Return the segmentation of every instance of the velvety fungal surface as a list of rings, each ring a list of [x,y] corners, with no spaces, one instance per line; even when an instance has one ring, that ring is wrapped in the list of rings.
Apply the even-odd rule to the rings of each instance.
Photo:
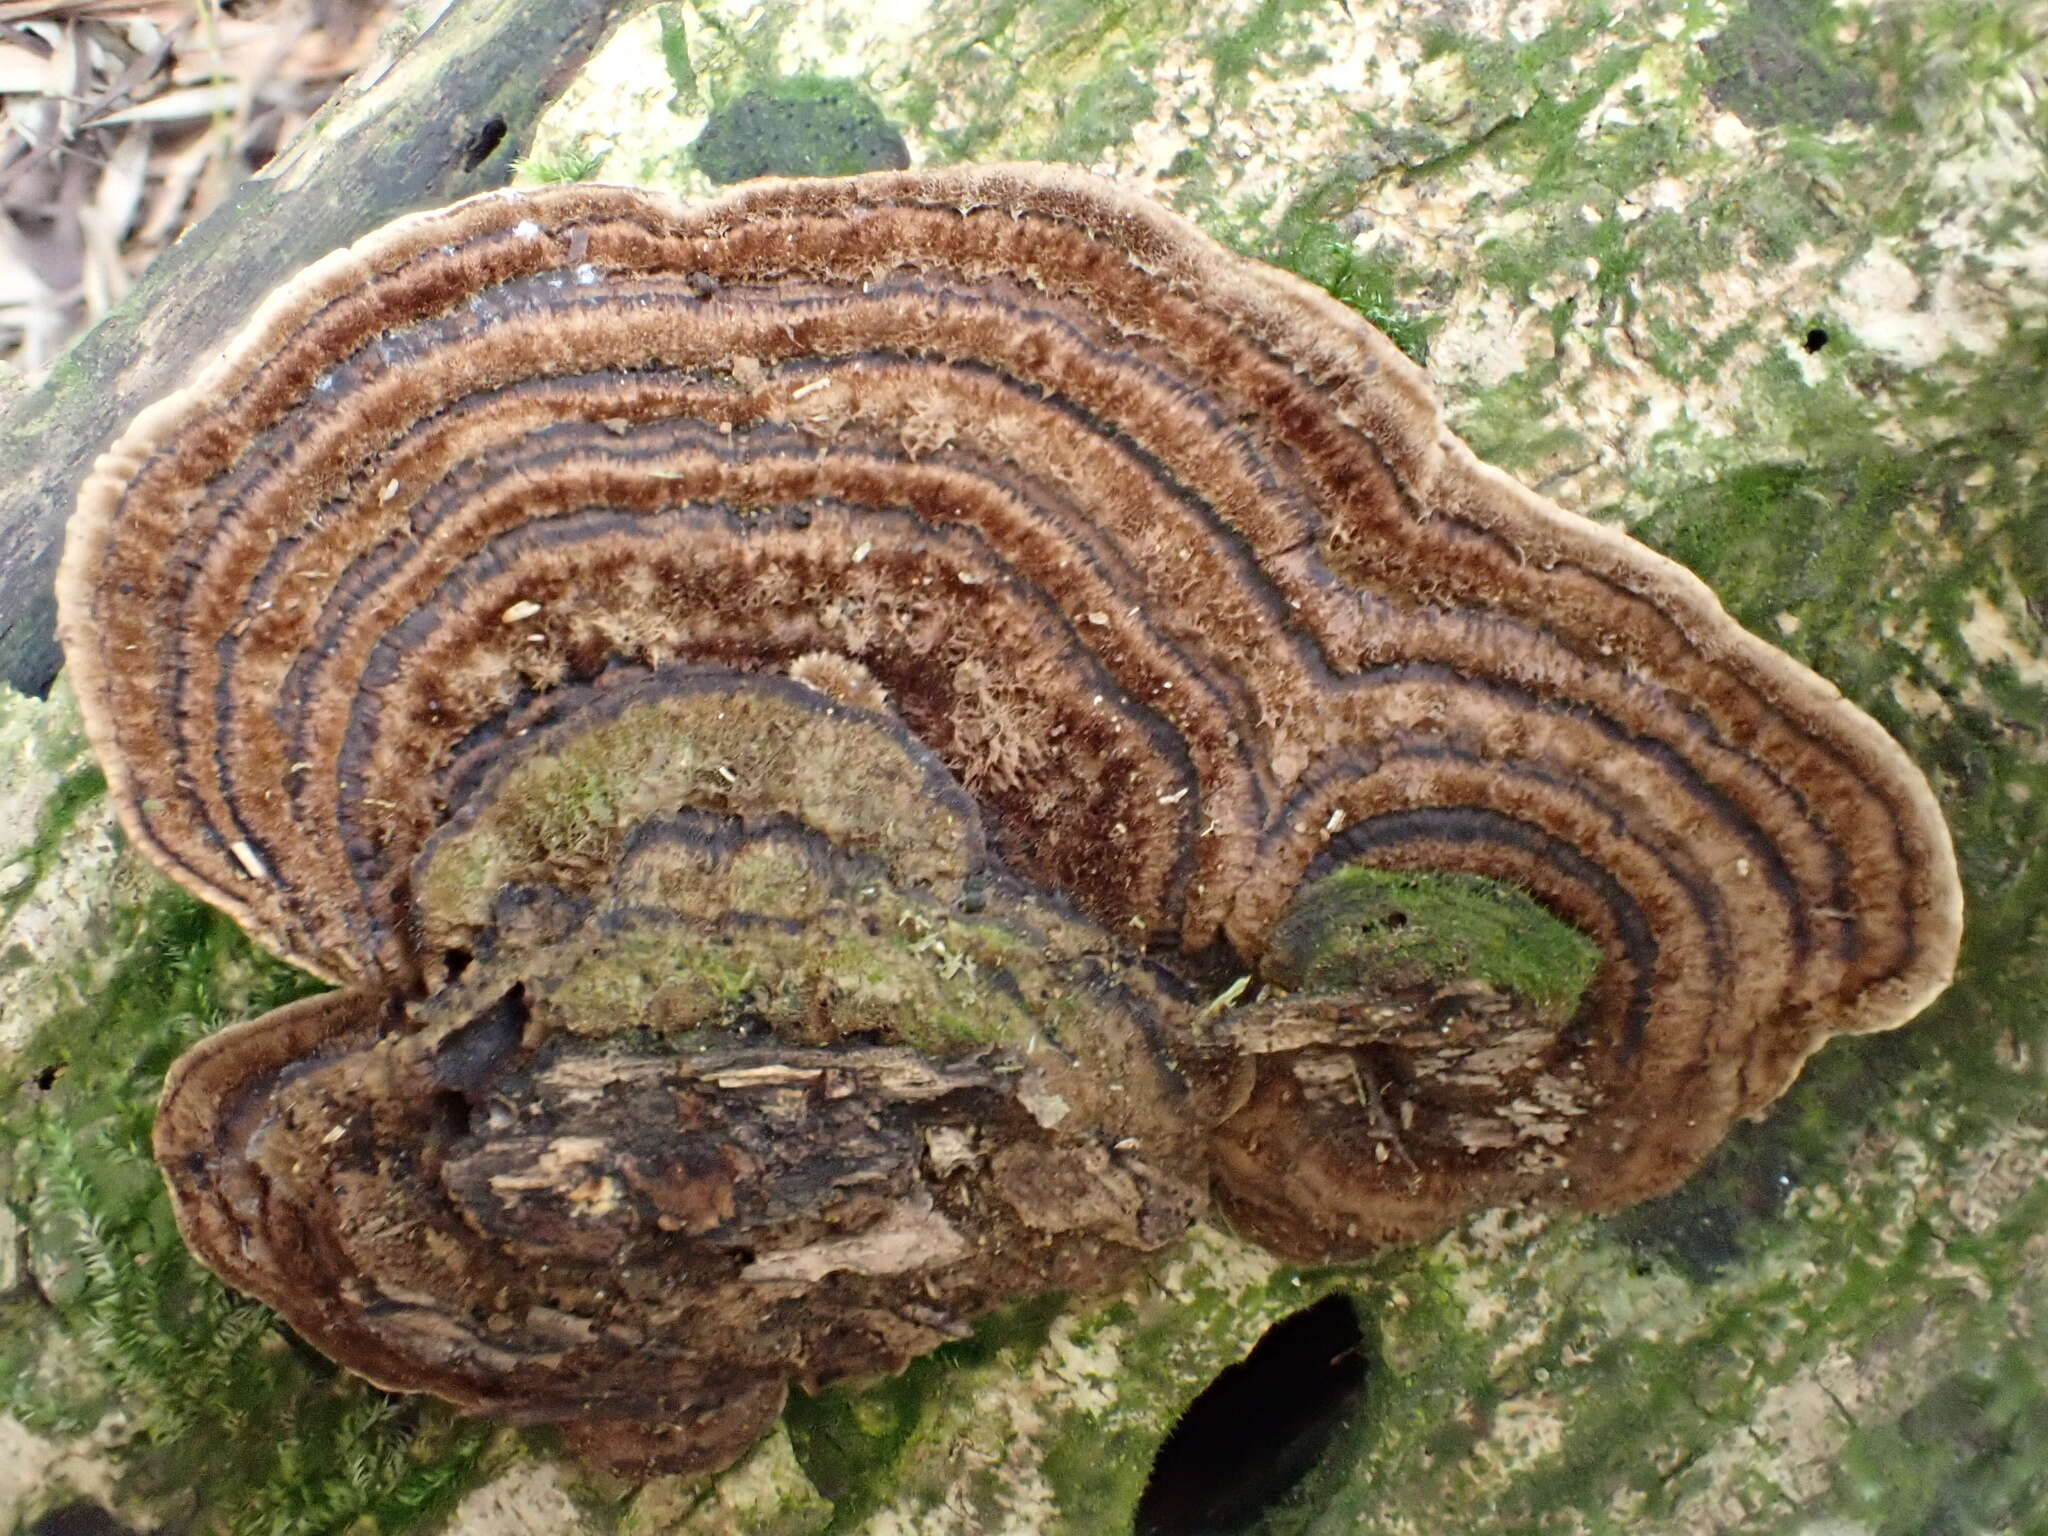
[[[170,1074],[156,1140],[186,1237],[205,1261],[355,1370],[518,1421],[568,1423],[578,1444],[625,1467],[709,1468],[730,1461],[776,1415],[787,1387],[895,1370],[1010,1298],[1110,1282],[1218,1202],[1243,1233],[1311,1262],[1432,1236],[1478,1207],[1532,1201],[1611,1209],[1672,1188],[1832,1034],[1899,1025],[1948,982],[1962,913],[1949,837],[1920,772],[1822,679],[1739,628],[1686,570],[1487,469],[1446,429],[1424,375],[1351,310],[1100,180],[1048,168],[1006,166],[747,185],[704,206],[602,185],[495,194],[395,223],[281,290],[208,373],[140,418],[87,484],[64,556],[60,624],[83,712],[125,827],[157,865],[339,990],[205,1040]]]

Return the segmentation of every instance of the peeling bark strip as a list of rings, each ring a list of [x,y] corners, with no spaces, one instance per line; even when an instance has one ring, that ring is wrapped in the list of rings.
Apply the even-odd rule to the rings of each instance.
[[[1806,669],[1739,629],[1685,570],[1481,466],[1444,428],[1425,378],[1356,315],[1288,276],[1234,257],[1161,209],[1070,171],[998,167],[752,185],[706,206],[595,185],[490,195],[395,224],[295,279],[194,385],[143,414],[86,485],[60,573],[61,636],[125,826],[162,869],[349,993],[208,1042],[173,1074],[158,1137],[188,1235],[208,1261],[368,1374],[518,1417],[690,1421],[663,1463],[719,1461],[773,1410],[784,1381],[891,1367],[1009,1294],[1103,1279],[1192,1220],[1206,1164],[1236,1220],[1281,1252],[1318,1259],[1432,1234],[1477,1206],[1535,1197],[1606,1208],[1670,1188],[1831,1034],[1898,1025],[1947,984],[1961,920],[1953,853],[1927,784],[1877,726]],[[1314,895],[1357,867],[1472,874],[1516,885],[1600,944],[1605,958],[1576,1008],[1420,976],[1301,970],[1342,907]],[[845,1088],[718,1077],[740,1051],[762,1071],[822,1051]],[[874,1053],[913,1052],[955,1087],[910,1099]],[[806,1297],[783,1323],[751,1313],[763,1275]],[[1197,1003],[1244,972],[1268,992],[1234,1011]],[[648,1297],[608,1279],[630,1252]]]

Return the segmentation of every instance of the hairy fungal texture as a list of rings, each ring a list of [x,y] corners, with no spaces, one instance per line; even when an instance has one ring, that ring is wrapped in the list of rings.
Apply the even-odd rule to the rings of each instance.
[[[162,869],[343,990],[209,1039],[171,1073],[157,1141],[186,1236],[210,1265],[365,1375],[522,1421],[555,1421],[622,1466],[711,1467],[731,1459],[776,1412],[786,1386],[894,1369],[1014,1295],[1105,1283],[1217,1203],[1242,1232],[1311,1262],[1432,1235],[1479,1206],[1534,1199],[1607,1209],[1670,1188],[1831,1034],[1900,1024],[1947,983],[1961,920],[1953,853],[1927,784],[1882,731],[1822,680],[1738,628],[1686,571],[1484,467],[1445,429],[1425,378],[1373,329],[1315,289],[1227,253],[1160,208],[1070,171],[999,167],[753,184],[701,207],[601,185],[494,194],[400,221],[294,280],[191,387],[147,412],[97,466],[69,534],[59,592],[66,655],[126,828]],[[1452,878],[1522,894],[1472,920],[1528,963],[1481,966],[1461,938],[1411,947],[1388,930],[1462,922]],[[1567,926],[1594,946],[1584,968],[1528,923]]]

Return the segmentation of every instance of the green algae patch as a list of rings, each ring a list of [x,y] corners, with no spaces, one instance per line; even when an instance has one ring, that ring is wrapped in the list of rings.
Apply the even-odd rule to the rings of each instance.
[[[1208,43],[1215,89],[1227,99],[1243,100],[1250,76],[1260,72],[1292,72],[1322,57],[1311,40],[1310,16],[1317,8],[1317,0],[1262,0],[1241,23],[1223,30]]]
[[[1398,873],[1353,866],[1306,885],[1275,926],[1260,967],[1269,978],[1293,990],[1337,991],[1379,978],[1398,985],[1476,979],[1523,998],[1556,1017],[1568,1016],[1590,983],[1602,957],[1597,944],[1552,915],[1524,891],[1484,877],[1447,873]]]
[[[616,1529],[623,1536],[818,1536],[832,1519],[833,1505],[818,1493],[795,1457],[787,1428],[778,1425],[726,1473],[711,1482],[679,1475],[661,1478],[641,1488],[616,1521],[607,1510],[597,1511],[596,1527],[601,1530]]]
[[[660,44],[663,62],[674,91],[670,106],[671,111],[680,112],[696,106],[700,90],[699,76],[690,52],[687,29],[681,7],[669,3],[654,7],[660,30]]]
[[[1112,147],[1129,141],[1133,125],[1150,115],[1158,101],[1158,92],[1147,78],[1122,59],[1113,59],[1079,86],[1072,99],[1070,111],[1063,116],[1045,152],[1045,159],[1088,165]],[[1150,61],[1138,61],[1148,68]]]
[[[830,176],[908,167],[910,154],[901,133],[855,81],[800,74],[749,88],[713,110],[691,149],[697,166],[714,184],[725,185],[763,176]]]
[[[1918,1536],[1931,1532],[2037,1531],[2041,1511],[2048,1508],[2048,1349],[2036,1341],[1989,1353],[1983,1364],[1945,1376],[1894,1421],[1858,1425],[1843,1452],[1833,1492],[1841,1507],[1874,1536]]]
[[[1752,0],[1717,34],[1698,45],[1715,72],[1710,94],[1714,102],[1756,127],[1775,127],[1789,123],[1826,126],[1846,120],[1864,124],[1880,118],[1876,77],[1853,51],[1845,51],[1839,38],[1844,16],[1829,0]]]

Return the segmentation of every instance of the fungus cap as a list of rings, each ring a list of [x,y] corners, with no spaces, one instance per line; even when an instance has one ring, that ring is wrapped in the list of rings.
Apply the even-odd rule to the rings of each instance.
[[[1669,1189],[1831,1035],[1901,1024],[1948,982],[1962,913],[1951,843],[1925,780],[1881,729],[1825,681],[1739,627],[1683,568],[1485,467],[1446,429],[1426,377],[1366,322],[1308,284],[1230,253],[1155,204],[1070,170],[1001,165],[746,186],[702,206],[603,185],[495,193],[399,221],[296,278],[190,387],[141,415],[86,483],[60,570],[60,635],[124,825],[147,856],[283,956],[351,989],[339,1000],[208,1043],[173,1079],[158,1143],[193,1245],[226,1276],[299,1317],[341,1269],[249,1268],[223,1179],[277,1180],[257,1144],[287,1117],[353,1148],[425,1138],[437,1167],[464,1165],[473,1124],[392,1107],[447,1033],[624,946],[733,945],[812,989],[762,1012],[746,986],[675,1008],[732,1049],[909,1050],[949,1071],[981,1051],[1028,1075],[1049,1038],[1078,1062],[1105,1048],[1149,1084],[1140,1121],[1075,1088],[1066,1150],[1161,1138],[1160,1184],[1198,1184],[1199,1156],[1163,1128],[1199,1121],[1220,1196],[1243,1231],[1311,1260],[1436,1233],[1475,1207],[1530,1198],[1607,1208]],[[1600,964],[1572,1007],[1367,970],[1303,981],[1289,959],[1329,883],[1354,869],[1480,877],[1517,888],[1599,946]],[[1100,1216],[1001,1283],[1109,1277],[1172,1222],[1077,1193]],[[978,944],[979,1008],[1039,1020],[1044,1037],[934,1038],[925,966]],[[539,1096],[498,1110],[560,1118],[540,1079],[577,1033],[528,1014],[494,1076]],[[908,1118],[893,1154],[1003,1237],[952,1130],[913,1154]],[[877,1003],[847,1035],[852,946],[871,939],[870,878],[905,942],[868,955]],[[628,1008],[584,1029],[653,1052],[667,1094],[684,1093],[677,1041]],[[1199,1005],[1240,974],[1264,990],[1235,1015]],[[804,1378],[816,1340],[794,1339],[770,1367]],[[635,1401],[712,1412],[674,1382]],[[964,1316],[1002,1289],[991,1269],[962,1290]],[[734,1409],[754,1424],[780,1397],[764,1383]],[[1028,1103],[997,1092],[984,1112],[1034,1124]],[[1080,1182],[1123,1188],[1108,1152]],[[450,1187],[408,1191],[445,1215]],[[285,1084],[307,1051],[326,1075]]]

